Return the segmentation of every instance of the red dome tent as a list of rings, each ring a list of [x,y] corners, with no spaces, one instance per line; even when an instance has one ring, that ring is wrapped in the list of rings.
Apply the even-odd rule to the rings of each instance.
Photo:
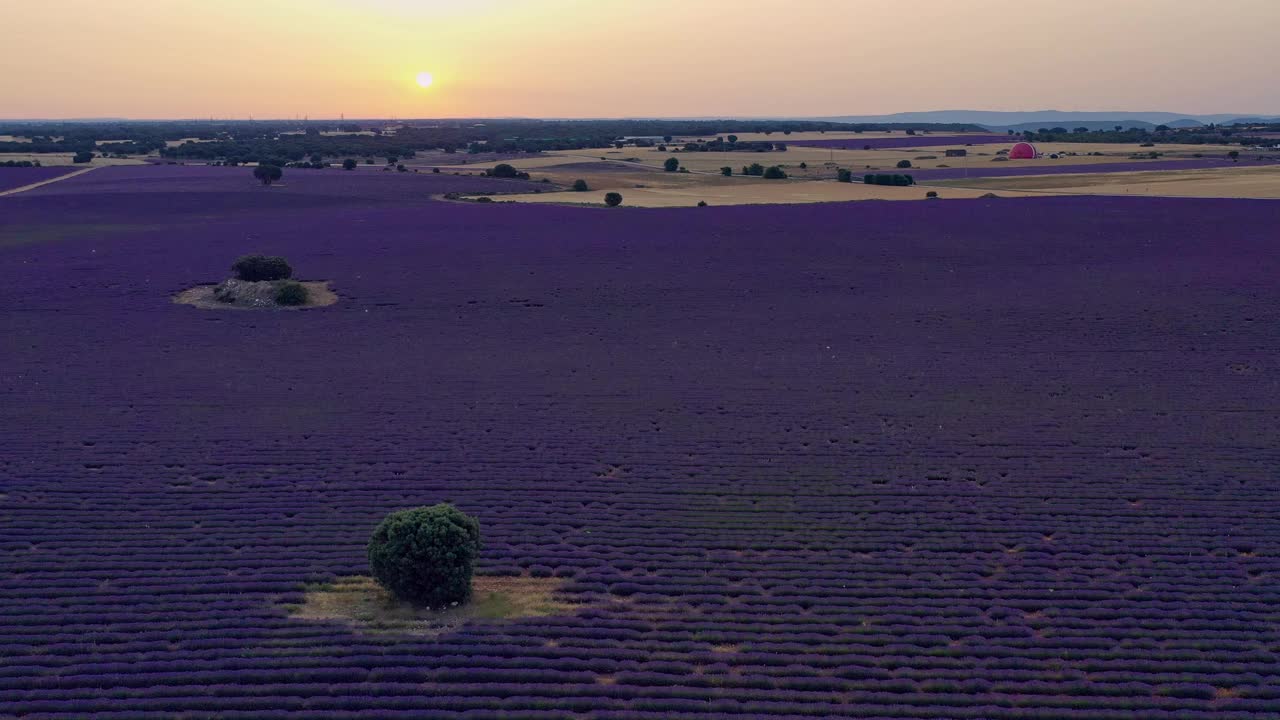
[[[1030,143],[1024,142],[1019,142],[1013,146],[1008,155],[1009,159],[1033,159],[1039,156],[1035,146]]]

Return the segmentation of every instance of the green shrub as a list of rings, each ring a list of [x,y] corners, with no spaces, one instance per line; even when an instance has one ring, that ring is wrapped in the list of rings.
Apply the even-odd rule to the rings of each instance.
[[[697,204],[698,207],[707,207],[708,205],[705,200],[700,200]]]
[[[782,170],[782,168],[778,166],[771,166],[763,172],[763,177],[766,179],[783,179],[787,178],[786,172]]]
[[[307,288],[299,282],[293,281],[289,281],[282,284],[276,289],[275,300],[278,305],[293,306],[305,305],[310,297]]]
[[[488,171],[489,176],[499,178],[529,179],[529,173],[521,171],[509,164],[503,163],[497,165],[492,169]]]
[[[344,170],[349,170],[347,171],[355,170],[357,166],[357,162],[352,158],[348,158],[344,160],[342,165]]]
[[[668,172],[675,172],[679,167],[679,159],[672,157],[664,161],[664,170]]]
[[[75,154],[73,158],[73,163],[78,164],[91,163],[94,157],[92,152],[84,151],[80,151]]]
[[[732,176],[732,168],[728,166],[724,166],[720,168],[721,175],[726,176]]]
[[[837,182],[850,183],[852,182],[852,172],[847,169],[837,169]]]
[[[926,198],[932,199],[936,199],[939,197],[937,191],[927,191],[926,194]]]
[[[590,189],[588,185],[584,179],[578,179],[573,182],[572,188],[574,191],[583,192],[587,191]]]
[[[902,169],[907,169],[912,167],[912,161],[904,159],[899,161],[896,166],[897,168]]]
[[[611,207],[615,207],[621,204],[623,200],[622,194],[615,192],[609,192],[604,196],[604,200],[607,206]]]
[[[291,277],[292,269],[288,262],[282,257],[276,256],[254,255],[241,256],[233,265],[232,269],[240,280],[252,282],[282,280]]]
[[[469,600],[474,564],[481,548],[479,522],[446,503],[390,513],[375,529],[368,544],[368,555],[371,572],[376,581],[400,599],[432,608],[441,608]]]

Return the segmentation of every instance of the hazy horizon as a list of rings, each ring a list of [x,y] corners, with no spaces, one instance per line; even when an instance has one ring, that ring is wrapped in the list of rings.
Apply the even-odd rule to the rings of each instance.
[[[885,114],[951,108],[1109,112],[1097,108],[1136,107],[1197,115],[1224,113],[1280,115],[1280,99],[1260,97],[1280,56],[1272,36],[1280,11],[1274,0],[1224,0],[1210,13],[1193,0],[1078,0],[1074,3],[920,0],[906,10],[863,0],[800,2],[781,6],[764,0],[629,3],[580,0],[229,0],[213,3],[119,0],[106,11],[87,0],[70,0],[51,6],[18,6],[7,13],[13,32],[0,49],[0,60],[13,70],[0,77],[4,119],[268,119],[529,117],[534,118],[694,117],[806,117]],[[414,82],[424,71],[435,77],[429,89]]]

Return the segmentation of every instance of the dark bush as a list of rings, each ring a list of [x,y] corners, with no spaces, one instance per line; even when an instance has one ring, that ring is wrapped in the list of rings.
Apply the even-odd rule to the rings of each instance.
[[[935,199],[939,197],[937,192],[935,191],[928,191],[926,194],[926,198]]]
[[[290,281],[284,283],[276,290],[275,299],[276,303],[280,305],[291,306],[305,305],[310,297],[307,288],[299,282]]]
[[[283,173],[282,169],[276,165],[260,163],[254,169],[253,174],[265,187],[282,178]]]
[[[621,204],[623,199],[622,194],[615,192],[609,192],[604,196],[604,200],[607,206],[611,207],[615,207]]]
[[[766,179],[783,179],[787,178],[787,174],[778,166],[771,166],[763,172],[763,177]]]
[[[664,170],[668,172],[675,172],[679,167],[679,160],[673,157],[667,159],[664,163]]]
[[[81,151],[75,154],[73,158],[73,163],[78,164],[90,163],[93,158],[93,152]]]
[[[900,169],[907,169],[912,167],[912,161],[904,159],[897,163],[896,167]]]
[[[476,202],[481,203],[492,203],[493,199],[487,196],[484,196],[476,198]]]
[[[488,171],[489,176],[500,178],[528,179],[529,174],[518,170],[510,164],[502,163],[497,165],[492,169]]]
[[[708,203],[705,202],[707,201],[700,200],[697,205],[699,207],[707,207]]]
[[[344,160],[342,165],[344,170],[350,171],[356,169],[358,163],[353,159],[349,158]]]
[[[721,175],[726,176],[732,176],[732,168],[728,166],[724,166],[720,168]]]
[[[372,576],[385,588],[402,600],[433,608],[441,608],[468,600],[471,594],[471,582],[475,562],[481,548],[479,522],[446,503],[391,513],[377,526],[368,544],[368,555]]]
[[[852,183],[852,172],[847,169],[837,169],[837,182]]]
[[[232,268],[238,279],[251,282],[280,280],[287,279],[292,276],[292,268],[282,256],[247,255],[241,257],[233,264]]]
[[[584,179],[578,179],[573,182],[572,188],[574,191],[583,192],[587,191],[590,189],[588,185]]]

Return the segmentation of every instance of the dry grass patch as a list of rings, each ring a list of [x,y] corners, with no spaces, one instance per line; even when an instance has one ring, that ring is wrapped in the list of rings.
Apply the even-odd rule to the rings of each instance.
[[[269,306],[254,306],[236,303],[219,302],[215,297],[215,289],[221,284],[210,284],[200,285],[181,292],[172,298],[175,303],[191,305],[202,309],[219,310],[252,310],[273,309],[294,310],[328,306],[336,303],[340,297],[329,286],[329,281],[298,281],[307,289],[308,299],[306,304],[291,306],[273,304]]]
[[[565,581],[557,578],[499,577],[480,576],[473,579],[471,602],[459,607],[436,611],[399,600],[368,576],[354,576],[309,589],[304,604],[291,607],[291,616],[300,619],[346,621],[370,631],[433,635],[448,631],[470,621],[479,620],[493,621],[564,614],[572,612],[581,606],[555,598]]]

